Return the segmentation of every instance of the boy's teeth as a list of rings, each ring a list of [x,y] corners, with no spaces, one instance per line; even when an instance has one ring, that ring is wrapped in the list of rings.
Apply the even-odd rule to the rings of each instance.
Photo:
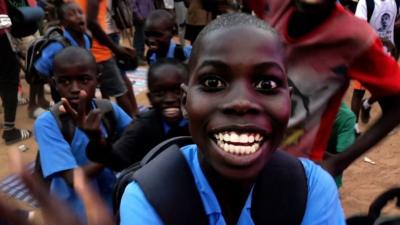
[[[260,134],[249,133],[245,134],[239,134],[235,132],[220,132],[222,133],[214,134],[215,139],[217,140],[221,140],[225,142],[240,143],[244,144],[258,142],[262,141],[263,138],[260,135]]]
[[[239,155],[246,155],[254,153],[260,148],[260,145],[263,138],[258,134],[251,133],[245,134],[239,134],[235,132],[220,132],[222,133],[214,134],[214,136],[217,141],[217,145],[226,152]],[[242,145],[245,144],[247,145]]]

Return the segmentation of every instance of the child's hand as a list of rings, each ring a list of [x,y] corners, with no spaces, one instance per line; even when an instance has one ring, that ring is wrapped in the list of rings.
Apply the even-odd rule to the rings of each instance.
[[[87,95],[85,91],[81,90],[79,96],[79,102],[77,111],[71,106],[67,99],[63,98],[61,100],[63,109],[60,109],[60,111],[64,111],[70,115],[81,129],[90,137],[97,138],[101,138],[101,130],[100,128],[102,115],[100,109],[92,109],[87,115]]]
[[[116,54],[118,60],[121,60],[125,62],[125,64],[133,64],[135,63],[137,59],[136,50],[131,48],[124,47],[120,47],[119,46],[118,51]]]
[[[11,170],[19,174],[22,181],[29,190],[31,194],[38,202],[41,207],[44,224],[49,225],[57,224],[58,225],[84,225],[67,205],[49,193],[48,189],[45,186],[35,175],[30,174],[22,169],[23,167],[21,158],[21,154],[19,151],[15,151],[11,156],[10,161]],[[97,192],[92,189],[83,173],[82,169],[76,169],[74,172],[74,187],[79,196],[82,200],[85,208],[88,225],[115,225],[115,224],[109,211]],[[21,225],[35,225],[31,222],[26,218],[22,218],[16,209],[10,205],[2,198],[0,198],[0,221],[12,225],[16,224]]]

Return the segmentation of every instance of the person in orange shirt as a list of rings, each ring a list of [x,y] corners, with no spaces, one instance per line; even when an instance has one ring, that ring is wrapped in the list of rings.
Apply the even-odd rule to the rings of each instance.
[[[105,32],[107,25],[106,19],[107,9],[107,0],[75,0],[77,2],[86,14],[87,20],[87,26],[94,38],[92,48],[92,52],[95,57],[96,61],[102,68],[102,75],[100,85],[100,87],[103,97],[116,97],[117,102],[124,110],[126,112],[133,117],[136,115],[137,111],[136,101],[129,98],[129,95],[117,64],[116,59],[120,61],[125,65],[134,67],[137,63],[136,53],[134,49],[119,46],[113,42]]]

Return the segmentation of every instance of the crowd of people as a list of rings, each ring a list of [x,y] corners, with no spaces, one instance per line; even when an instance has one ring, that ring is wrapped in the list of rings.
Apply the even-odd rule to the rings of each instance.
[[[45,224],[72,224],[212,224],[300,224],[305,225],[346,224],[337,189],[342,185],[341,174],[359,157],[380,141],[400,123],[400,68],[397,62],[396,21],[399,6],[395,0],[360,0],[353,15],[354,4],[332,0],[247,0],[240,1],[218,0],[130,0],[134,31],[133,48],[120,46],[121,32],[116,26],[115,12],[110,8],[114,0],[91,0],[39,2],[46,12],[46,29],[61,28],[57,36],[49,40],[32,63],[32,70],[39,79],[30,82],[31,94],[30,115],[35,118],[33,131],[14,128],[20,74],[16,51],[11,42],[13,27],[9,1],[0,0],[0,26],[1,62],[7,62],[0,66],[0,92],[4,109],[3,139],[8,145],[34,136],[39,149],[35,172],[45,183],[40,185],[23,171],[21,177],[42,205]],[[126,74],[127,70],[136,69],[139,65],[148,67],[147,77],[149,109],[139,110],[132,85]],[[361,133],[357,124],[360,109],[365,119],[373,102],[378,102],[383,111],[369,129]],[[0,212],[0,224],[30,224],[8,209]],[[360,84],[354,89],[351,109],[342,101],[351,81]],[[43,96],[43,86],[46,82],[51,86],[52,107]],[[69,210],[55,212],[52,208],[60,199]],[[117,175],[130,174],[128,182],[121,186]],[[94,97],[97,86],[101,89],[102,100]],[[364,100],[365,89],[372,96]],[[8,207],[0,201],[0,209]],[[116,191],[124,193],[117,199]]]

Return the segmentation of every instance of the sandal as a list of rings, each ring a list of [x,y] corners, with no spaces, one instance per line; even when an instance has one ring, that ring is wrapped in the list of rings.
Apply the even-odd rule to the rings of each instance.
[[[2,136],[5,141],[6,145],[10,145],[15,143],[21,141],[28,139],[32,136],[32,132],[26,129],[21,129],[13,128],[13,129],[5,131],[4,131]]]

